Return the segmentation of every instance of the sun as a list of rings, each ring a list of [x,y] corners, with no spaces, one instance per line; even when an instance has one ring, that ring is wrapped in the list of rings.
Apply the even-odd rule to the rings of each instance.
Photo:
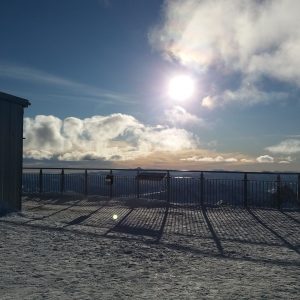
[[[179,75],[174,77],[169,81],[168,90],[168,96],[174,100],[180,101],[184,101],[192,97],[195,92],[195,83],[192,77],[191,77],[187,75]]]

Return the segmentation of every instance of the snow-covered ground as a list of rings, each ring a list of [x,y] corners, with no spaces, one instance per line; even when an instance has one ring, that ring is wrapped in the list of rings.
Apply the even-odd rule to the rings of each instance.
[[[205,210],[174,207],[167,208],[161,203],[151,203],[145,200],[137,201],[133,200],[79,199],[72,197],[63,201],[56,199],[26,199],[23,212],[0,218],[0,299],[299,299],[300,289],[300,213],[295,211],[282,212],[274,210],[247,210],[222,207]]]

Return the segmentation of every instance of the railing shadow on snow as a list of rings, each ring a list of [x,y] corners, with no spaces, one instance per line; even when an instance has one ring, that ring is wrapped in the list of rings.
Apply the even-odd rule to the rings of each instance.
[[[18,224],[61,231],[65,230],[82,234],[92,235],[99,238],[105,238],[151,244],[155,245],[159,244],[164,248],[200,255],[244,261],[260,262],[278,265],[300,266],[299,257],[300,251],[299,247],[300,229],[294,219],[299,218],[299,212],[295,211],[288,212],[293,218],[284,214],[280,210],[270,209],[245,209],[225,207],[217,208],[190,209],[170,206],[155,208],[135,207],[119,208],[110,207],[108,201],[107,206],[102,206],[88,213],[82,211],[76,215],[63,214],[57,219],[58,214],[48,215],[48,223],[43,219],[30,219]],[[97,229],[103,226],[106,230],[83,230],[77,225],[84,225],[88,227]],[[62,226],[58,227],[52,226],[52,219],[64,221]],[[119,212],[118,220],[112,221],[112,212]]]

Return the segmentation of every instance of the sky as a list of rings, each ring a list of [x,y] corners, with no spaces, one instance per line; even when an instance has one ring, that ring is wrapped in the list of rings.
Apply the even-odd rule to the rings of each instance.
[[[203,170],[300,171],[300,20],[300,2],[292,0],[172,0],[48,0],[1,0],[0,8],[0,91],[28,99],[32,105],[25,110],[24,129],[24,165],[76,166],[97,167],[195,169]],[[194,93],[186,99],[175,99],[170,96],[170,81],[177,76],[187,76],[194,83]]]

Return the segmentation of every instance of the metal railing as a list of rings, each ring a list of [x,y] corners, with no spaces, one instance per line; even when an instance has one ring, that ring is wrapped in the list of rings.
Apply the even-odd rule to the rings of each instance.
[[[89,196],[96,195],[111,198],[140,198],[164,201],[168,205],[195,207],[208,206],[213,207],[224,206],[276,208],[280,209],[289,208],[300,208],[300,173],[271,173],[250,172],[204,171],[161,170],[119,169],[51,168],[23,168],[23,195],[41,195],[46,196],[52,194],[66,195],[68,194]]]

